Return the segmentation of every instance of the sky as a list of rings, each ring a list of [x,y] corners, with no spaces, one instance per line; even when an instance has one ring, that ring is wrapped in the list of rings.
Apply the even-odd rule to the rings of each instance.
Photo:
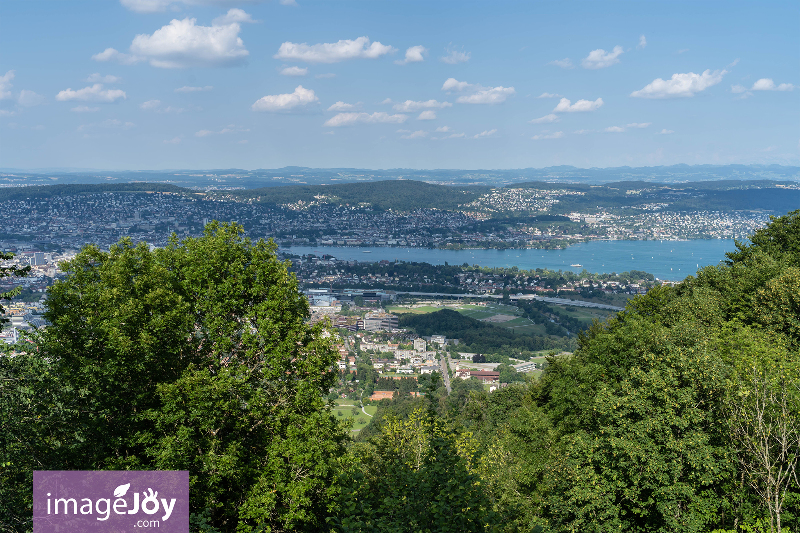
[[[795,1],[616,1],[612,2],[301,0],[4,0],[0,5],[0,168],[176,169],[313,167],[497,169],[572,165],[580,167],[647,166],[679,164],[800,164],[800,3]]]

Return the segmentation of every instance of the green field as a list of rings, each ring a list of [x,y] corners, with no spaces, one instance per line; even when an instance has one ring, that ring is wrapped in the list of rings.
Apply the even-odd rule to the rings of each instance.
[[[353,419],[353,425],[352,432],[357,432],[364,428],[375,414],[377,410],[377,406],[365,405],[364,410],[368,413],[366,414],[357,406],[358,402],[344,399],[335,400],[336,406],[332,411],[338,420],[342,420]],[[355,414],[354,409],[357,411]]]

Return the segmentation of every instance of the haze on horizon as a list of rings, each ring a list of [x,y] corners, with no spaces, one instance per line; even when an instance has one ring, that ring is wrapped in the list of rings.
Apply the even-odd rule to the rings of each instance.
[[[800,45],[796,28],[800,4],[787,2],[578,2],[568,3],[498,2],[325,2],[306,0],[122,0],[115,2],[6,1],[1,8],[0,65],[0,166],[7,168],[181,169],[224,168],[275,169],[292,165],[316,168],[512,169],[572,165],[578,168],[688,164],[800,164]]]

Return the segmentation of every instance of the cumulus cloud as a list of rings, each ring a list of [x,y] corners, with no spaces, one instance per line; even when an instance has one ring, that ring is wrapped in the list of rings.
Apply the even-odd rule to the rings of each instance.
[[[468,93],[461,96],[457,97],[456,102],[460,103],[477,104],[496,104],[504,102],[507,98],[515,93],[514,87],[486,87],[476,84],[470,84],[466,82],[461,82],[453,78],[448,78],[442,86],[442,90]]]
[[[639,39],[639,42],[637,46],[637,49],[642,49],[646,47],[647,43],[646,39],[644,35],[641,35]]]
[[[630,123],[623,126],[612,126],[606,128],[602,131],[615,133],[625,132],[627,129],[632,128],[637,129],[641,129],[649,127],[652,124],[648,122],[649,123]]]
[[[287,67],[282,69],[280,73],[283,75],[293,77],[298,77],[305,76],[308,72],[308,68],[301,67],[295,66]]]
[[[273,57],[277,59],[303,61],[309,63],[334,63],[357,58],[375,59],[395,51],[396,49],[376,41],[371,43],[368,37],[363,36],[353,40],[341,40],[335,43],[320,43],[312,45],[305,43],[298,43],[286,42],[282,43],[277,53]]]
[[[446,101],[440,102],[434,99],[426,101],[416,101],[408,100],[404,102],[395,104],[392,108],[396,111],[403,112],[415,112],[424,109],[431,109],[452,107],[452,104]],[[391,103],[391,101],[389,102],[383,101],[386,103]]]
[[[104,89],[104,85],[98,83],[91,86],[80,89],[76,91],[70,88],[60,91],[56,96],[56,100],[61,101],[69,101],[74,100],[109,103],[112,103],[120,99],[126,99],[127,95],[123,90],[117,89]]]
[[[140,108],[144,110],[152,110],[157,108],[160,106],[161,102],[160,100],[154,99],[155,100],[150,100],[145,102],[140,105]]]
[[[196,137],[204,137],[212,135],[223,135],[235,133],[246,132],[250,131],[249,129],[238,127],[234,124],[231,124],[218,131],[214,131],[206,129],[199,130],[195,134]]]
[[[607,132],[620,133],[625,131],[625,127],[615,126],[610,126],[612,127],[608,127],[603,131]]]
[[[795,87],[792,83],[783,83],[776,85],[772,79],[768,78],[763,78],[756,81],[752,86],[751,90],[758,91],[792,91]]]
[[[667,135],[665,134],[670,134],[674,133],[674,130],[663,129],[657,134]]]
[[[545,92],[538,96],[537,98],[558,98],[562,97],[562,95],[553,93],[549,93]]]
[[[452,129],[448,126],[442,126],[436,128],[435,132],[440,133],[444,133],[452,131]]]
[[[249,53],[239,35],[240,27],[236,21],[226,24],[207,26],[197,25],[194,17],[181,20],[174,19],[167,25],[155,31],[152,35],[140,34],[133,39],[130,49],[134,56],[146,58],[152,66],[162,68],[213,67],[230,66],[242,63]]]
[[[646,123],[630,123],[625,126],[627,128],[636,128],[640,129],[649,127],[652,123],[648,122]]]
[[[587,57],[582,60],[581,65],[587,69],[597,69],[609,67],[619,62],[619,57],[623,52],[623,48],[620,46],[615,46],[611,52],[607,52],[603,49],[598,49],[591,51]]]
[[[570,58],[566,58],[558,60],[554,60],[548,63],[548,64],[557,66],[564,69],[570,69],[574,67]]]
[[[417,118],[417,120],[433,120],[437,118],[436,112],[432,110],[425,110],[427,111],[422,111]]]
[[[445,55],[440,58],[441,61],[448,64],[457,64],[469,61],[471,54],[468,52],[461,51],[448,48]]]
[[[371,114],[363,112],[358,113],[354,112],[345,112],[336,115],[325,122],[324,126],[334,127],[347,126],[362,123],[404,123],[408,117],[407,115],[399,114],[390,115],[384,112],[376,112]]]
[[[454,133],[450,135],[444,137],[444,139],[464,138],[466,137],[466,134],[464,133]]]
[[[394,62],[401,65],[410,63],[415,62],[420,62],[424,61],[424,55],[426,55],[428,51],[425,47],[420,45],[411,47],[406,50],[405,58],[402,60],[398,60]]]
[[[566,98],[561,98],[561,99],[553,111],[556,112],[584,112],[593,111],[601,107],[604,103],[601,97],[593,101],[583,99],[579,100],[572,104],[570,100]]]
[[[490,130],[486,130],[473,136],[473,139],[477,139],[481,138],[490,137],[497,133],[498,129],[492,129]]]
[[[268,95],[261,98],[252,105],[253,111],[282,112],[292,112],[306,109],[319,101],[313,90],[309,89],[305,89],[302,85],[298,85],[293,93],[273,95]]]
[[[103,76],[98,73],[92,73],[85,81],[90,83],[94,83],[115,84],[120,83],[122,80],[119,76],[107,75]]]
[[[552,133],[535,135],[530,139],[534,140],[555,139],[562,138],[564,135],[562,131]]]
[[[658,99],[681,97],[691,97],[700,92],[720,82],[727,71],[721,70],[711,71],[707,69],[701,74],[696,74],[692,72],[686,73],[677,73],[672,76],[670,80],[665,80],[658,78],[640,90],[632,92],[630,96],[634,97]]]
[[[164,144],[179,144],[182,140],[183,139],[179,136],[174,137],[174,138],[166,140],[163,141]]]
[[[361,101],[356,104],[349,104],[342,101],[338,101],[332,105],[326,110],[331,111],[348,111],[356,109],[361,105]]]
[[[94,112],[99,111],[100,107],[91,107],[83,105],[82,105],[74,107],[70,110],[74,112],[81,113]]]
[[[11,89],[12,85],[11,81],[15,78],[15,70],[8,70],[4,75],[0,77],[0,99],[7,99],[12,98],[12,94]]]
[[[558,115],[552,113],[542,117],[530,120],[529,123],[547,123],[558,122],[560,119]]]
[[[203,92],[205,92],[213,90],[213,86],[193,87],[195,86],[183,86],[174,90],[174,92],[179,93]]]
[[[411,139],[427,137],[428,133],[424,131],[420,130],[418,130],[401,136],[402,139]]]
[[[229,25],[235,23],[253,23],[258,22],[253,19],[251,15],[247,13],[243,10],[238,8],[232,8],[224,15],[217,17],[212,21],[212,25],[219,26]]]
[[[747,91],[747,88],[739,84],[737,84],[731,86],[731,90],[734,94],[738,94],[743,93]]]

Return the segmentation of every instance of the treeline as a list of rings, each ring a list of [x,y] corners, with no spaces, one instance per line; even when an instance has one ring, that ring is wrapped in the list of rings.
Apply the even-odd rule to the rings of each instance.
[[[326,185],[298,185],[230,191],[225,191],[225,195],[247,200],[253,200],[261,203],[280,204],[314,201],[339,205],[357,206],[365,203],[381,210],[413,211],[419,209],[431,209],[454,210],[461,205],[472,201],[491,189],[490,187],[476,186],[459,187],[430,184],[421,181],[405,180],[387,180],[381,181]],[[315,197],[326,196],[322,201]]]

